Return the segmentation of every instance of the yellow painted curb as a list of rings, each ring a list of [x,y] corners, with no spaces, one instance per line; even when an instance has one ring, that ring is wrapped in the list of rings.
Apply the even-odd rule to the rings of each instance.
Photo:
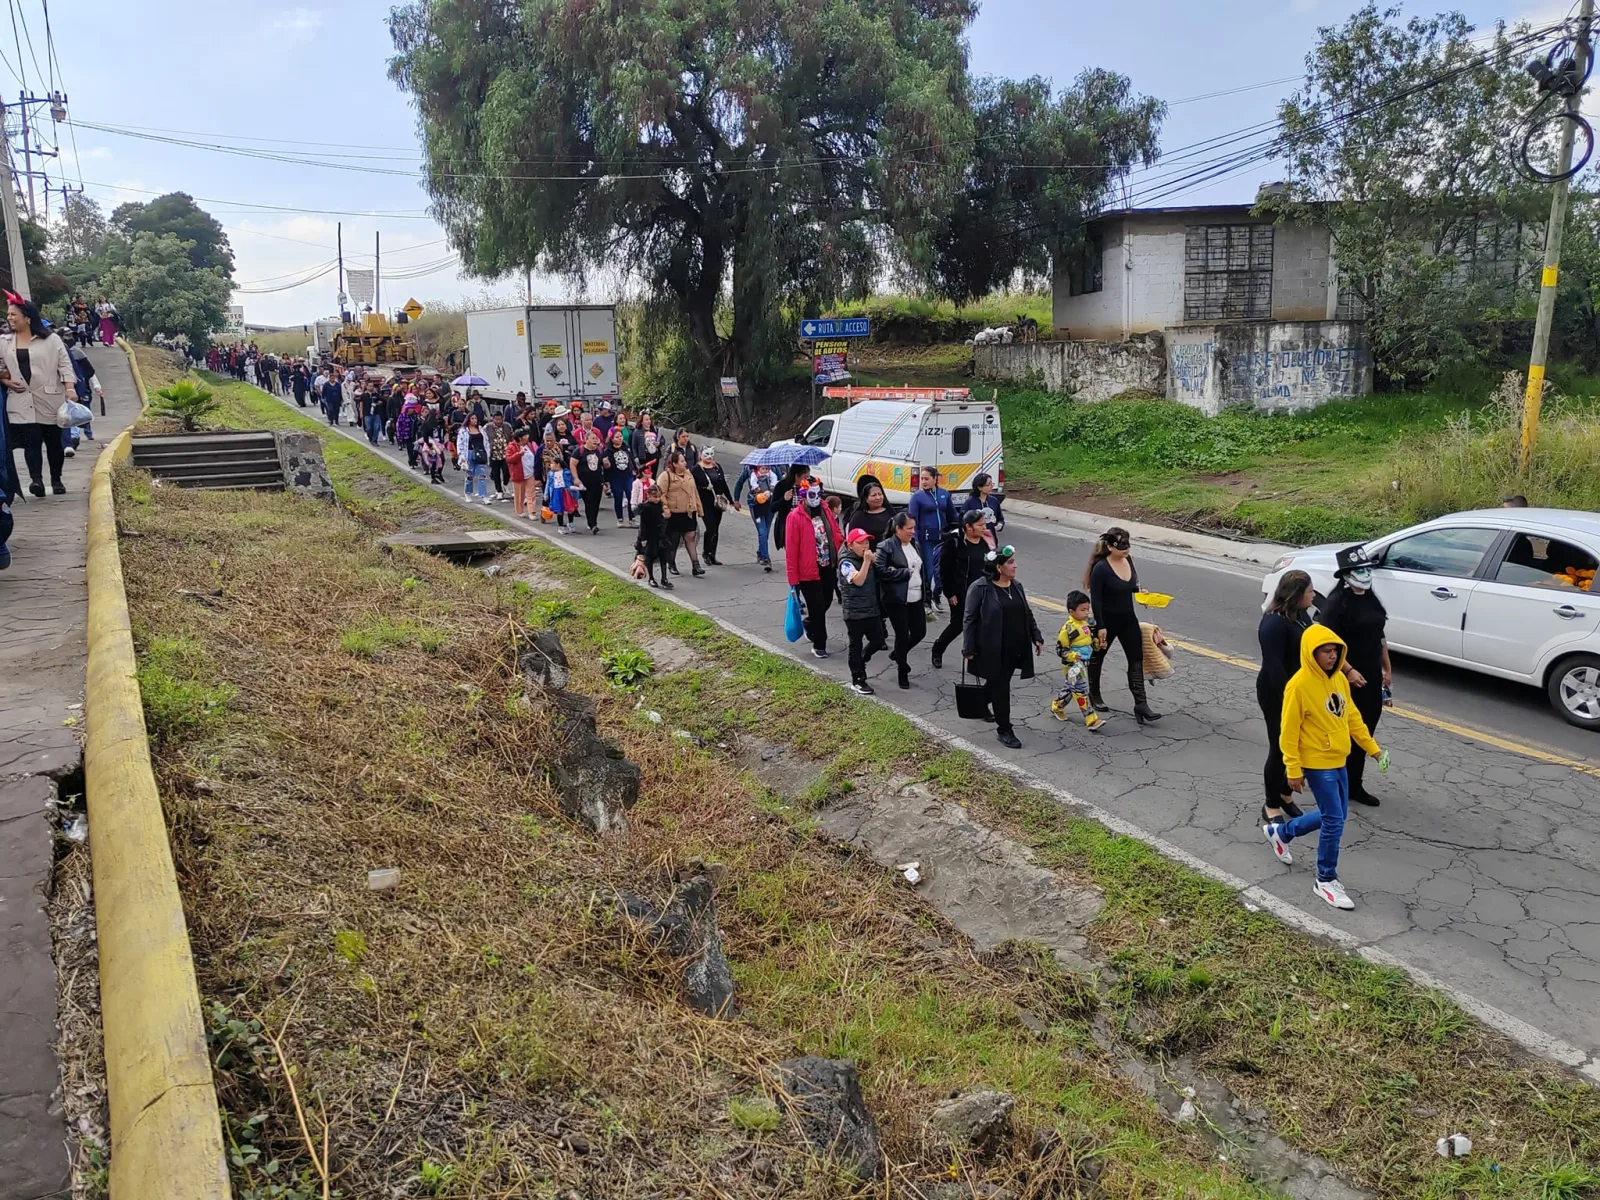
[[[227,1200],[230,1192],[216,1097],[204,1034],[192,957],[161,805],[151,766],[117,540],[111,476],[113,465],[130,452],[126,430],[101,452],[91,479],[88,530],[88,649],[85,765],[111,1135],[110,1194],[113,1200]]]

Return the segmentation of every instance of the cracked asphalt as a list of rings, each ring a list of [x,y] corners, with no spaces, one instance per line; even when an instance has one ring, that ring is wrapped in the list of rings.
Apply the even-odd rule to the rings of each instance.
[[[1403,703],[1424,696],[1433,714],[1505,737],[1521,736],[1514,724],[1538,730],[1576,765],[1548,762],[1413,720],[1386,714],[1376,733],[1394,761],[1387,777],[1369,768],[1368,785],[1384,799],[1380,808],[1354,810],[1346,828],[1339,873],[1359,906],[1351,913],[1332,910],[1312,895],[1314,842],[1300,839],[1292,868],[1276,863],[1257,826],[1266,738],[1249,668],[1178,651],[1172,679],[1152,683],[1151,700],[1164,719],[1144,728],[1134,723],[1119,652],[1107,665],[1104,694],[1114,710],[1102,735],[1054,719],[1049,710],[1060,668],[1048,648],[1035,681],[1013,685],[1013,709],[1023,750],[1003,751],[987,727],[958,719],[953,701],[954,669],[932,670],[926,643],[913,652],[912,689],[901,692],[881,655],[870,667],[880,700],[984,748],[1281,902],[1336,929],[1346,946],[1423,971],[1491,1020],[1501,1013],[1562,1044],[1552,1052],[1593,1073],[1600,1058],[1600,781],[1591,734],[1569,729],[1521,693],[1427,665],[1400,662],[1395,691]],[[1254,660],[1261,570],[1135,545],[1143,585],[1177,598],[1157,619],[1175,638]],[[754,561],[754,530],[747,517],[730,512],[724,520],[720,567],[695,580],[685,568],[675,595],[755,637],[781,645],[786,586],[781,570],[766,575]],[[1081,575],[1090,547],[1079,537],[1014,518],[1003,536],[1019,550],[1020,573],[1048,639],[1060,625],[1059,604]],[[621,569],[632,563],[633,531],[618,529],[606,506],[599,535],[556,536],[556,529],[511,518],[508,505],[490,505],[487,512]],[[787,651],[842,682],[848,678],[838,606],[830,612],[833,656],[819,664],[803,642]],[[403,454],[384,444],[380,452],[403,467]],[[459,477],[439,490],[459,499]]]

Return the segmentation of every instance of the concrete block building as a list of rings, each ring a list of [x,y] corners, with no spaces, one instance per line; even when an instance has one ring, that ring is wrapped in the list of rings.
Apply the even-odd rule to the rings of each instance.
[[[1053,304],[1054,341],[1062,350],[983,349],[977,356],[979,371],[1012,378],[1018,372],[1042,371],[1048,382],[1085,399],[1097,399],[1127,388],[1128,363],[1158,355],[1155,371],[1143,366],[1138,385],[1213,413],[1232,405],[1249,405],[1268,411],[1298,411],[1337,397],[1371,392],[1371,361],[1358,311],[1341,299],[1332,235],[1325,225],[1257,216],[1249,204],[1115,210],[1091,221],[1081,252],[1056,265]],[[1087,354],[1079,343],[1127,345],[1128,353]],[[1120,366],[1114,378],[1094,369],[1099,361]]]

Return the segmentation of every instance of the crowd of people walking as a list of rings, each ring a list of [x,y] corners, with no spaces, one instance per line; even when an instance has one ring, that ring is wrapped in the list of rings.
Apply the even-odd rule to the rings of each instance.
[[[466,500],[511,503],[514,514],[554,525],[560,534],[599,533],[605,510],[634,536],[633,577],[671,591],[684,558],[694,578],[718,565],[724,514],[747,511],[754,528],[757,564],[770,573],[777,549],[799,614],[798,631],[819,660],[831,656],[829,615],[838,601],[852,692],[872,696],[868,665],[886,652],[898,689],[912,689],[912,658],[934,623],[945,622],[929,648],[936,671],[959,639],[962,674],[974,676],[984,718],[1004,747],[1021,748],[1010,703],[1012,680],[1035,678],[1047,640],[1021,578],[1017,550],[1001,540],[1007,518],[991,477],[978,473],[960,498],[941,486],[938,470],[924,466],[908,506],[896,512],[877,478],[864,475],[848,511],[805,466],[744,465],[731,485],[715,450],[681,428],[670,438],[644,413],[602,402],[592,414],[583,404],[530,403],[524,394],[494,412],[476,392],[457,393],[436,379],[378,380],[333,367],[314,372],[303,362],[268,359],[247,346],[219,352],[218,364],[231,372],[281,373],[278,392],[320,405],[330,423],[361,425],[370,441],[404,447],[411,468],[442,484],[446,467],[459,473]],[[1318,597],[1304,572],[1287,572],[1261,620],[1257,696],[1269,738],[1259,825],[1276,858],[1290,865],[1294,839],[1319,833],[1314,892],[1334,908],[1353,907],[1336,874],[1348,804],[1378,804],[1364,784],[1367,758],[1388,762],[1372,736],[1388,698],[1390,677],[1383,606],[1371,588],[1371,563],[1341,562],[1338,585],[1310,621]],[[1062,671],[1050,711],[1062,721],[1080,718],[1086,731],[1101,732],[1111,711],[1102,691],[1107,658],[1120,651],[1136,723],[1158,722],[1147,691],[1152,628],[1137,612],[1142,586],[1128,529],[1112,526],[1098,537],[1053,643]],[[1316,806],[1309,812],[1295,801],[1308,793]]]
[[[20,449],[28,479],[26,492],[39,499],[49,494],[57,497],[68,493],[63,477],[65,459],[73,456],[83,440],[93,441],[93,403],[98,399],[102,415],[106,411],[104,390],[84,345],[90,337],[89,308],[79,299],[66,304],[63,322],[53,326],[32,301],[7,291],[6,326],[0,334],[0,383],[5,393],[3,418],[0,422],[0,571],[10,567],[13,556],[8,543],[15,526],[15,507],[25,491],[14,455]],[[113,342],[119,328],[112,307],[110,337]]]

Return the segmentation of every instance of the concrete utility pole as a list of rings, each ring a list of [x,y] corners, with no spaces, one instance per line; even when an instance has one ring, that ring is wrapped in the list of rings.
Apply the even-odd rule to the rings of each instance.
[[[9,138],[0,133],[0,143],[3,147],[4,157],[3,169],[0,173],[0,207],[3,211],[11,272],[11,289],[26,298],[30,297],[30,289],[16,198],[16,181],[11,156]]]
[[[1569,197],[1569,179],[1563,178],[1554,184],[1547,230],[1539,299],[1524,401],[1519,458],[1519,473],[1528,472],[1536,440],[1546,366],[1548,345],[1556,300],[1560,256]],[[1578,22],[1576,58],[1579,78],[1584,78],[1589,68],[1589,41],[1594,11],[1594,0],[1581,0]],[[1564,175],[1571,169],[1576,121],[1563,120],[1557,174]],[[1583,92],[1581,88],[1564,100],[1566,111],[1576,117],[1579,111]]]

